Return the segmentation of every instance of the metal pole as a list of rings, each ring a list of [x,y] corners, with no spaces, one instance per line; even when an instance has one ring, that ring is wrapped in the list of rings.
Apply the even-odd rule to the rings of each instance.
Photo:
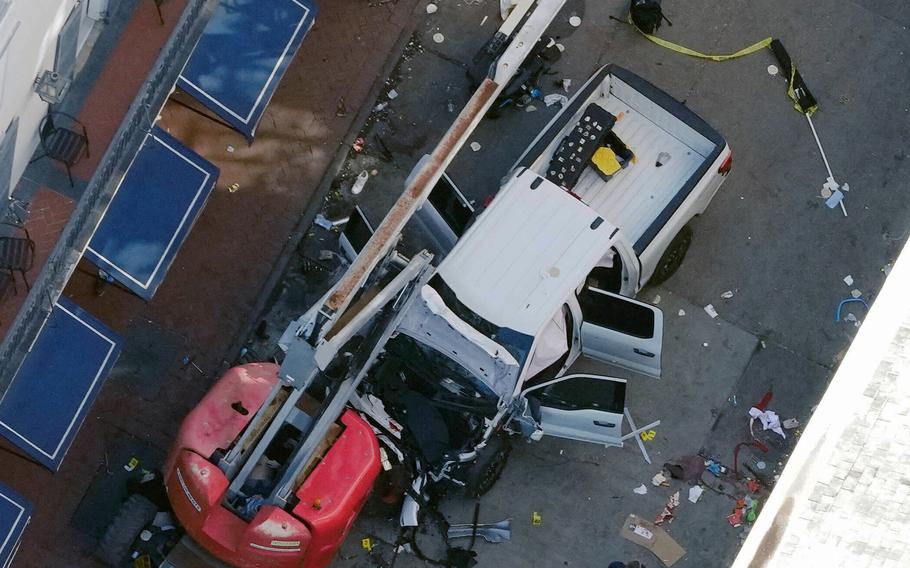
[[[805,117],[806,117],[813,135],[821,154],[821,156],[825,165],[830,179],[834,181],[834,177],[825,153],[809,113],[805,113]],[[840,207],[845,218],[847,214],[842,198],[839,202]]]

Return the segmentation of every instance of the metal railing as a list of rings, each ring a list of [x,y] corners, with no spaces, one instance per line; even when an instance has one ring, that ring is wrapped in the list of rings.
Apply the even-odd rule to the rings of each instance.
[[[26,299],[0,345],[0,400],[14,377],[46,318],[66,285],[129,163],[135,155],[146,133],[150,130],[159,111],[163,107],[218,0],[189,0],[177,24],[113,138],[99,165]]]

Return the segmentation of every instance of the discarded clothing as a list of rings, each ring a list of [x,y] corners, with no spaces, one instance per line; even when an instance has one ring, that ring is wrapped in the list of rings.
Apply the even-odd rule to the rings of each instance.
[[[781,437],[786,438],[786,436],[781,426],[781,422],[779,417],[775,412],[768,410],[763,411],[753,406],[749,411],[752,421],[757,418],[761,421],[764,430],[771,430],[780,435]],[[750,422],[750,430],[751,428],[751,420]]]

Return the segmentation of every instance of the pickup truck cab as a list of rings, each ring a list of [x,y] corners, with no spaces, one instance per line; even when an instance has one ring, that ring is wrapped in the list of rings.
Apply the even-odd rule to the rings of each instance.
[[[365,393],[354,404],[397,435],[412,433],[427,465],[435,463],[434,478],[447,476],[481,494],[499,474],[494,469],[504,463],[502,432],[518,432],[533,438],[549,435],[608,445],[622,445],[626,381],[606,376],[565,374],[581,355],[660,378],[663,316],[656,307],[631,299],[647,282],[667,279],[681,263],[691,236],[686,223],[706,209],[730,168],[732,155],[723,138],[689,109],[634,74],[615,66],[605,66],[593,75],[529,146],[510,171],[492,202],[465,224],[464,214],[471,206],[448,176],[441,180],[416,217],[439,234],[436,243],[454,242],[425,284],[419,286],[397,330],[365,383]]]

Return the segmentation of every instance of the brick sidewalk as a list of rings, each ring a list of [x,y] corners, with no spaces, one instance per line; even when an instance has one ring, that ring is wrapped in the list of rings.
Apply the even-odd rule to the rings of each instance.
[[[92,267],[86,263],[73,276],[64,293],[129,339],[143,330],[151,348],[141,354],[159,374],[152,381],[142,375],[142,368],[123,365],[126,351],[85,422],[58,474],[52,474],[30,462],[5,455],[2,479],[34,502],[35,514],[22,542],[15,566],[95,566],[89,555],[93,542],[71,517],[96,474],[123,464],[107,462],[111,444],[127,435],[166,451],[186,410],[206,391],[223,356],[247,321],[288,239],[343,142],[368,94],[413,11],[417,0],[403,0],[374,7],[362,0],[323,1],[316,23],[286,75],[260,125],[255,143],[248,147],[240,135],[172,104],[165,109],[161,126],[221,168],[221,180],[153,301],[146,303],[118,288],[108,287],[103,296],[96,296]],[[109,98],[122,67],[101,73],[109,88],[95,88],[92,97]],[[125,33],[119,50],[137,49],[141,39]],[[180,363],[187,354],[207,373],[207,378]],[[349,111],[344,117],[336,116],[336,109],[342,96]],[[239,190],[231,194],[225,186],[237,182]],[[111,58],[122,66],[130,57]]]

